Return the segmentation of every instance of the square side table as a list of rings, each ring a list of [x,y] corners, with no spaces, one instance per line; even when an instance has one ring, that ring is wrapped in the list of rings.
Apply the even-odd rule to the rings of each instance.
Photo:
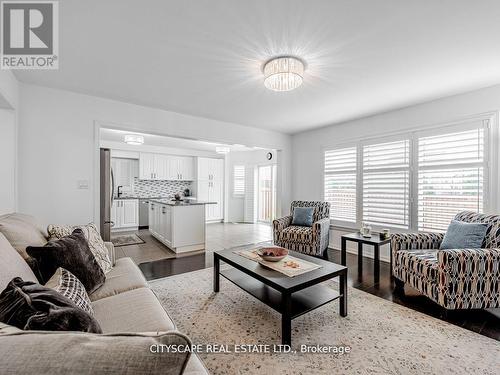
[[[380,246],[390,243],[390,238],[386,239],[380,239],[379,234],[372,234],[371,237],[364,237],[358,232],[346,234],[341,236],[341,264],[345,266],[346,265],[347,249],[347,241],[356,242],[358,245],[358,270],[362,269],[363,248],[363,244],[370,245],[374,247],[374,261],[375,265],[374,274],[375,281],[379,281],[380,269]],[[390,248],[390,261],[391,277],[392,275],[392,252]]]

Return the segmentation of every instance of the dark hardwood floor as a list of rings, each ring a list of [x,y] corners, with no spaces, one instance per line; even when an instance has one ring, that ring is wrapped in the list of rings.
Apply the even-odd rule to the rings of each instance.
[[[374,267],[374,260],[364,257],[360,269],[358,265],[358,259],[356,255],[347,253],[348,285],[393,302],[407,307],[491,338],[500,340],[500,309],[451,311],[445,312],[444,309],[416,291],[406,286],[404,296],[394,291],[394,282],[390,276],[390,268],[388,263],[381,262],[379,280],[375,280]],[[202,254],[171,259],[166,259],[140,264],[139,266],[148,280],[156,279],[205,268],[212,267],[213,263],[213,252],[207,252]],[[336,263],[340,263],[340,251],[329,248],[328,253],[329,260]]]

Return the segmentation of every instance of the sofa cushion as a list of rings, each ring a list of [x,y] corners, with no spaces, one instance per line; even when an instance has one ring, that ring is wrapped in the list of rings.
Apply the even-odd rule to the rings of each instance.
[[[295,207],[293,211],[292,225],[303,226],[308,227],[312,227],[313,221],[313,216],[315,209],[314,207]]]
[[[408,250],[398,251],[395,253],[394,266],[393,268],[394,276],[407,283],[411,286],[424,293],[436,301],[437,299],[438,269],[437,254],[438,250],[432,249],[419,250],[415,249],[413,250]]]
[[[149,286],[143,274],[131,258],[121,258],[116,261],[115,266],[106,275],[106,280],[104,284],[90,295],[90,299],[93,301],[108,297],[124,292],[135,289],[146,287]]]
[[[47,229],[50,240],[60,239],[71,234],[74,230],[78,228],[82,230],[88,242],[91,251],[105,274],[110,271],[113,265],[111,260],[108,255],[108,251],[103,240],[102,239],[95,224],[90,222],[89,224],[76,226],[66,225],[55,225],[53,224],[49,225]]]
[[[23,281],[20,277],[15,277],[0,294],[0,321],[17,327],[21,329],[30,330],[69,331],[78,331],[98,333],[102,332],[97,321],[88,313],[79,308],[67,297],[52,289],[30,281]]]
[[[56,270],[56,272],[44,286],[55,290],[71,300],[75,305],[93,316],[94,314],[91,302],[83,284],[78,279],[78,278],[69,271],[61,267]]]
[[[99,322],[104,333],[127,332],[157,332],[173,330],[175,327],[173,323],[152,291],[148,288],[141,288],[125,292],[93,302],[93,306],[96,318]]]
[[[159,353],[151,352],[150,347],[173,345],[178,346],[186,346],[191,345],[190,340],[185,336],[177,332],[170,332],[152,336],[128,334],[110,335],[85,334],[81,333],[41,332],[20,332],[1,336],[0,355],[2,362],[1,372],[5,374],[19,374],[30,375],[49,374],[53,375],[136,374],[156,374],[177,375],[182,374],[190,357],[189,353],[170,353],[165,350]]]
[[[475,223],[463,222],[455,220],[452,220],[447,230],[443,240],[440,246],[440,249],[458,249],[481,248],[488,226],[486,223]]]
[[[280,239],[283,241],[301,243],[312,243],[312,227],[297,226],[291,225],[282,230],[280,234]]]
[[[28,246],[27,253],[31,256],[36,259],[39,275],[37,275],[42,283],[46,283],[52,276],[56,272],[57,268],[62,267],[73,273],[82,283],[90,294],[105,283],[105,275],[91,251],[82,229],[75,229],[72,234],[64,237],[59,240],[52,240],[42,247],[38,247]]]
[[[0,322],[0,336],[18,332],[22,332],[24,331],[14,326],[12,326],[2,322]]]
[[[492,215],[480,214],[475,212],[469,211],[464,211],[457,214],[454,219],[458,221],[464,222],[475,223],[484,223],[488,224],[488,227],[485,236],[484,240],[481,247],[484,248],[495,248],[500,247],[500,215]]]
[[[187,365],[183,373],[183,375],[205,375],[209,373],[197,355],[193,354],[192,354],[188,361]]]
[[[13,213],[0,216],[0,231],[25,260],[29,258],[26,252],[26,247],[31,245],[34,246],[43,246],[47,241],[47,233],[43,231],[32,216],[18,213]]]
[[[36,276],[26,262],[16,250],[12,246],[2,233],[0,233],[0,291],[5,289],[8,283],[15,277],[20,277],[26,281],[38,282]]]

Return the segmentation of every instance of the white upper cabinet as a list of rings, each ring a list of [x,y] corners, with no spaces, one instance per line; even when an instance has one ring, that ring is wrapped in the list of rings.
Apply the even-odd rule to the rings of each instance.
[[[194,166],[194,158],[192,157],[179,157],[179,168],[181,180],[191,180],[191,181],[195,179]]]
[[[167,156],[168,160],[168,180],[186,180],[190,181],[194,180],[194,157],[174,156]]]
[[[224,159],[208,158],[204,158],[200,157],[198,160],[198,179],[201,180],[213,181],[217,180],[218,181],[222,181],[224,177]]]
[[[170,158],[166,155],[160,154],[154,154],[155,177],[156,180],[165,180],[169,179],[168,176],[168,158]]]
[[[140,165],[140,179],[149,180],[186,180],[190,181],[194,180],[194,158],[186,156],[176,156],[160,154],[145,153],[141,153],[139,167]]]
[[[209,180],[210,170],[209,163],[211,159],[207,158],[200,158],[202,157],[198,158],[198,180]]]
[[[139,166],[139,176],[141,180],[151,180],[155,179],[155,155],[150,153],[140,153]]]

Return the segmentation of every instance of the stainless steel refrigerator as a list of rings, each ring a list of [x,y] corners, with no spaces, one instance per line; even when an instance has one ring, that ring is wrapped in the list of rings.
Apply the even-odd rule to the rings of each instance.
[[[113,203],[114,187],[114,177],[111,165],[111,153],[110,149],[102,148],[100,150],[100,232],[104,241],[110,241],[111,229],[115,224],[111,220],[111,208]]]

